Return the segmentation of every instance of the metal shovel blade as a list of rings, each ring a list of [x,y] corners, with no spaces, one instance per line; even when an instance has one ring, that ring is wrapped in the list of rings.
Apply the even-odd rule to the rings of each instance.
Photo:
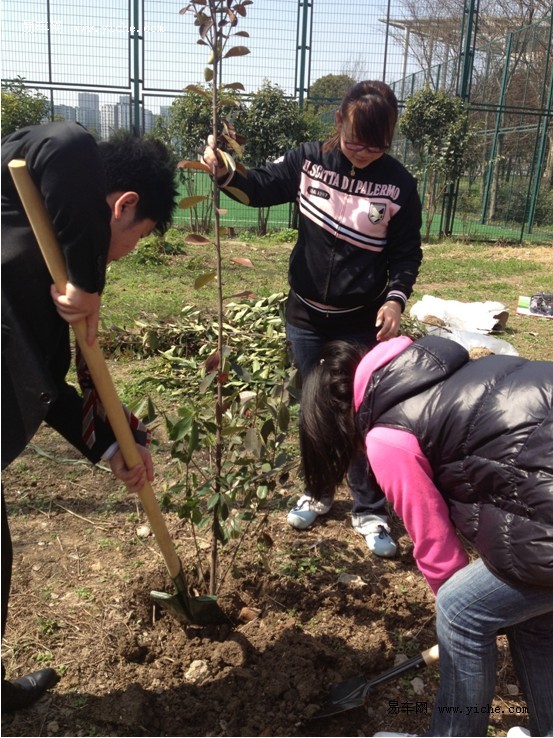
[[[365,698],[359,698],[357,699],[333,704],[327,702],[323,708],[314,715],[312,719],[319,719],[332,716],[361,706],[365,703]]]
[[[188,593],[182,571],[173,580],[178,591],[174,594],[158,591],[151,591],[150,595],[152,599],[177,619],[189,625],[214,625],[228,623],[228,618],[217,603],[215,596],[203,595],[191,597]]]
[[[436,663],[439,658],[438,645],[433,647],[389,669],[370,680],[363,676],[354,677],[338,684],[331,689],[327,700],[319,712],[314,715],[313,720],[337,714],[362,706],[365,702],[368,694],[373,687],[391,680],[410,671]]]
[[[365,701],[370,688],[370,683],[364,676],[358,676],[342,682],[331,689],[328,699],[321,709],[313,717],[316,719],[327,717],[362,706]]]
[[[219,607],[214,597],[206,596],[184,599],[180,593],[171,594],[159,591],[151,591],[150,596],[156,602],[164,609],[177,619],[191,625],[214,625],[229,622],[223,611]]]
[[[358,676],[347,680],[333,687],[329,694],[329,703],[335,703],[346,702],[359,699],[364,699],[366,688],[370,683],[366,677],[362,676]]]

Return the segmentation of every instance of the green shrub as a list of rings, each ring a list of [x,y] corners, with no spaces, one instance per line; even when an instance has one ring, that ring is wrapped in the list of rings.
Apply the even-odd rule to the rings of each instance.
[[[2,82],[1,99],[1,136],[3,137],[15,131],[27,126],[40,124],[50,114],[50,103],[45,96],[37,92],[33,92],[24,86],[24,78],[18,77],[14,79]]]
[[[530,201],[529,184],[527,179],[517,179],[510,182],[502,182],[499,187],[496,203],[496,208],[494,220],[499,221],[512,222],[521,224],[526,222],[528,218]],[[553,189],[542,185],[537,197],[534,221],[535,226],[553,225]]]

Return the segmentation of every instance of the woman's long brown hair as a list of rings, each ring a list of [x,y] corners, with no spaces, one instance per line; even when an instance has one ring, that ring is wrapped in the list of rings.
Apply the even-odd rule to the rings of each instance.
[[[306,489],[316,499],[331,498],[342,481],[358,444],[358,436],[355,426],[353,403],[353,382],[356,368],[367,349],[342,341],[332,341],[325,346],[319,363],[309,373],[303,383],[299,429],[301,450]]]
[[[352,130],[357,142],[384,150],[391,146],[398,115],[398,104],[395,95],[390,87],[382,81],[363,81],[352,86],[342,100],[338,113],[341,120],[351,122]],[[337,132],[324,143],[323,150],[328,151],[339,146],[341,135]]]

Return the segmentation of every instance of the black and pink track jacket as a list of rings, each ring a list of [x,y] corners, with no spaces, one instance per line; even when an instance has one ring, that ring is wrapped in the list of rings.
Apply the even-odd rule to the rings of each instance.
[[[363,169],[355,169],[339,148],[324,153],[321,142],[309,142],[301,145],[271,164],[248,170],[246,175],[236,172],[225,189],[229,196],[248,202],[252,207],[264,207],[296,201],[299,207],[298,239],[290,257],[289,282],[292,289],[300,298],[343,309],[383,303],[387,299],[397,300],[404,308],[412,290],[422,258],[420,231],[421,225],[421,206],[415,179],[399,161],[386,154]],[[232,192],[239,189],[246,197],[237,197]]]

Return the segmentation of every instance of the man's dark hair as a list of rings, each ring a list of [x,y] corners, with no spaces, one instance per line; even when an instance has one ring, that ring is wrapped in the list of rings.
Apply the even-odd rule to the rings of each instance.
[[[101,141],[98,145],[106,176],[107,193],[133,191],[139,195],[139,201],[137,205],[137,220],[147,218],[156,222],[155,232],[162,235],[171,224],[172,214],[176,204],[177,189],[175,183],[175,163],[173,157],[165,145],[156,139],[138,136],[125,131],[118,131],[107,141]]]

